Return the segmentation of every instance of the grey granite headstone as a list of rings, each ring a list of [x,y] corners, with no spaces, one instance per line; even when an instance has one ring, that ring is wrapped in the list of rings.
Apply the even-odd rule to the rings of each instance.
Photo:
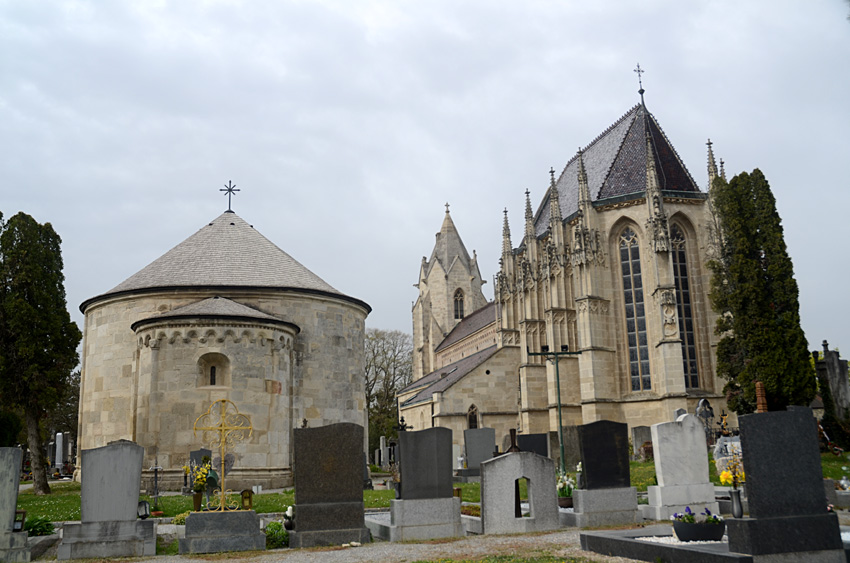
[[[451,498],[453,494],[452,475],[452,431],[446,428],[436,427],[414,432],[408,431],[399,433],[401,479],[401,499]]]
[[[715,500],[714,485],[709,481],[708,470],[708,458],[705,444],[703,423],[695,416],[686,414],[679,417],[677,421],[652,425],[651,430],[655,466],[658,485],[648,487],[648,504],[639,506],[644,518],[652,520],[667,520],[673,513],[682,512],[689,506],[692,511],[699,513],[706,509],[715,514],[719,512],[718,504]]]
[[[680,416],[684,414],[688,414],[686,409],[681,408],[674,410],[673,416],[673,420],[677,420]]]
[[[13,532],[13,528],[19,488],[19,482],[22,458],[22,450],[18,448],[2,447],[0,451],[0,561],[30,561],[30,550],[27,546],[27,532]]]
[[[64,435],[61,433],[56,433],[55,438],[55,452],[54,467],[58,469],[61,473],[63,468],[64,460]]]
[[[517,452],[505,454],[481,463],[481,518],[484,534],[522,533],[557,529],[559,525],[557,497],[554,491],[555,475],[555,466],[552,460],[530,452]],[[527,479],[529,506],[517,514],[515,508],[518,503],[515,497],[518,491],[517,480],[523,478]]]
[[[548,443],[549,439],[548,434],[542,433],[537,434],[517,434],[517,444],[521,451],[528,451],[544,457],[549,457]]]
[[[363,426],[351,423],[340,423],[322,427],[294,429],[295,530],[290,533],[290,547],[309,547],[323,545],[337,545],[353,541],[369,542],[369,533],[364,521],[362,458]]]
[[[464,441],[466,453],[467,467],[471,476],[480,475],[480,464],[487,460],[492,459],[492,454],[495,448],[495,429],[492,428],[464,429]]]
[[[156,555],[156,526],[153,520],[137,521],[137,509],[139,497],[144,448],[131,441],[119,440],[100,448],[83,450],[81,456],[81,523],[76,524],[68,523],[63,527],[63,536],[57,551],[57,559]]]
[[[648,442],[652,442],[652,429],[648,426],[636,426],[631,429],[632,447],[633,451],[629,453],[638,454],[644,443]]]
[[[265,550],[265,535],[260,529],[260,519],[254,510],[244,511],[240,510],[231,512],[193,512],[187,517],[185,527],[185,537],[179,538],[178,549],[180,554],[189,553],[213,553],[256,550]]]
[[[627,424],[604,420],[578,426],[579,445],[583,467],[583,488],[590,490],[595,489],[622,488],[630,487],[630,476],[628,442],[628,428]]]
[[[190,451],[190,465],[201,466],[203,463],[203,458],[206,457],[211,459],[212,451],[208,449],[202,448],[201,449]]]
[[[826,511],[826,505],[816,423],[810,408],[790,407],[787,411],[779,411],[746,415],[739,418],[744,467],[749,505],[749,518],[726,520],[730,551],[758,556],[795,553],[807,561],[832,561],[844,556],[837,515]],[[789,445],[793,445],[794,455],[788,453]]]

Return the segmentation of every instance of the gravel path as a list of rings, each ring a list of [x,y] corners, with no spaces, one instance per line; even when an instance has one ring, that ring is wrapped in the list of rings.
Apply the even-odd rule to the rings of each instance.
[[[429,561],[441,559],[461,560],[468,559],[479,559],[488,555],[513,555],[538,556],[543,555],[585,557],[589,561],[609,563],[625,563],[633,560],[606,556],[580,550],[578,529],[571,529],[549,533],[493,536],[472,536],[451,541],[424,543],[400,543],[378,542],[354,548],[319,548],[295,550],[277,550],[263,553],[231,554],[209,557],[220,561],[237,559],[244,562],[257,563],[285,562],[290,563],[340,563],[359,562],[382,563],[412,562],[422,560]],[[134,559],[134,561],[154,561],[164,563],[191,561],[195,563],[204,556],[195,555],[191,557],[173,556],[144,559]]]

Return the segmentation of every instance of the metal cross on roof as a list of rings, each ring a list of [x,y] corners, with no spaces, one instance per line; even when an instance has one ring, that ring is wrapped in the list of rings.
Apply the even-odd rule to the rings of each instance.
[[[639,62],[636,67],[633,71],[638,75],[639,83],[639,93],[641,97],[641,103],[644,104],[643,95],[645,91],[642,86],[642,80],[641,75],[646,71],[640,68]]]
[[[229,181],[227,185],[225,185],[224,189],[220,189],[221,192],[225,192],[228,197],[228,212],[232,212],[231,205],[231,199],[232,195],[236,192],[241,191],[240,189],[237,189],[235,185],[232,185],[232,181]]]
[[[450,204],[447,202],[445,205],[446,209],[446,213],[449,213],[449,208]]]

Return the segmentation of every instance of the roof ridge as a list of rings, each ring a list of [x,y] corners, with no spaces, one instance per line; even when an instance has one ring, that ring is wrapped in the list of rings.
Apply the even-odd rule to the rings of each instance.
[[[647,110],[647,114],[658,129],[666,142],[667,146],[671,149],[674,155],[685,172],[698,191],[701,191],[698,184],[695,182],[693,177],[676,149],[663,129],[658,121],[652,113]]]

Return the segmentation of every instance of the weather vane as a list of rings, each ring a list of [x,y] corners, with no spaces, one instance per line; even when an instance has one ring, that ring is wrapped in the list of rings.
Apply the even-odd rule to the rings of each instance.
[[[641,103],[643,104],[644,100],[643,99],[643,95],[645,91],[642,86],[642,79],[641,75],[646,71],[640,68],[639,62],[636,67],[633,71],[638,75],[639,83],[639,93],[641,97]]]
[[[232,212],[231,205],[231,199],[232,195],[236,192],[241,191],[240,189],[237,189],[235,185],[232,185],[232,181],[229,181],[227,185],[225,185],[224,189],[220,189],[221,192],[225,192],[228,197],[228,212]]]

